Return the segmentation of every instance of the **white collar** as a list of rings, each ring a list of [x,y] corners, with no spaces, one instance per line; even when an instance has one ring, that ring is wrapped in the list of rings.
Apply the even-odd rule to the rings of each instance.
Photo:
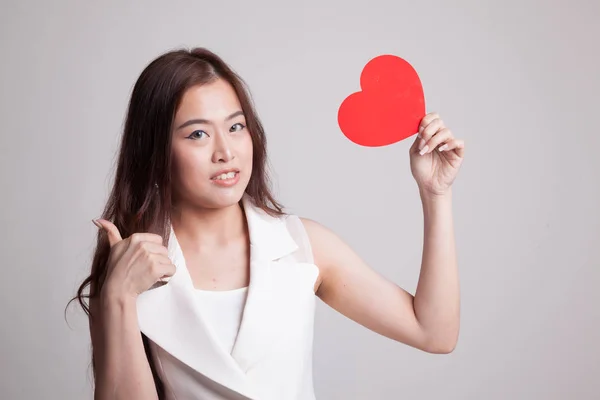
[[[256,398],[256,393],[245,373],[249,369],[256,364],[272,345],[275,333],[274,325],[276,321],[271,274],[272,262],[295,251],[299,247],[288,232],[284,218],[272,217],[257,206],[249,195],[245,194],[242,199],[242,204],[248,225],[251,246],[250,253],[250,284],[239,333],[231,355],[223,349],[211,329],[204,320],[193,298],[194,290],[193,284],[185,263],[181,248],[172,228],[170,234],[168,247],[171,260],[176,266],[176,271],[167,284],[143,293],[138,297],[137,306],[140,330],[151,340],[194,370],[221,384],[251,399]]]

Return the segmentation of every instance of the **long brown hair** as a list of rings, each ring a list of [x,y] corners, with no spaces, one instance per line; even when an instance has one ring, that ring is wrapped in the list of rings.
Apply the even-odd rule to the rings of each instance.
[[[161,235],[166,245],[170,227],[171,193],[171,129],[175,115],[185,91],[193,86],[206,84],[221,78],[232,85],[239,99],[253,143],[253,169],[246,191],[260,208],[271,215],[283,215],[282,207],[274,198],[270,190],[264,129],[255,110],[245,82],[218,56],[205,48],[195,48],[191,50],[176,50],[165,53],[154,60],[142,71],[132,91],[121,141],[114,183],[101,217],[114,223],[124,239],[135,232],[149,232]],[[90,274],[77,290],[77,295],[70,301],[77,300],[89,318],[93,317],[85,300],[98,297],[105,281],[110,248],[106,235],[99,229]],[[159,396],[163,397],[163,387],[153,367],[147,338],[143,337],[147,356],[152,369]],[[92,369],[96,377],[96,365],[92,354]]]

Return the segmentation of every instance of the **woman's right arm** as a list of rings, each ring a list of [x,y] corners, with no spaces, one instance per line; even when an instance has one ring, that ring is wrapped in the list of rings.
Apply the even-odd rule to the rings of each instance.
[[[159,399],[149,360],[146,354],[138,322],[136,302],[137,296],[148,289],[161,278],[173,276],[175,268],[168,256],[168,252],[162,243],[162,236],[148,233],[136,233],[123,240],[115,225],[103,219],[95,221],[97,225],[106,231],[111,249],[107,265],[107,278],[98,296],[90,299],[90,329],[96,372],[94,400],[144,400]]]
[[[94,357],[96,361],[96,382],[94,396],[94,400],[147,399],[158,399],[157,392],[147,356],[144,349],[141,333],[138,326],[135,298],[118,298],[106,296],[100,298],[92,300],[90,304],[90,311],[94,317],[90,322],[90,327]]]

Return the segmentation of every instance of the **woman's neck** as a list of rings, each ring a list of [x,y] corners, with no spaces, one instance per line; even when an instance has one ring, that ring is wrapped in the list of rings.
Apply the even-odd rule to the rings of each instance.
[[[244,210],[240,204],[237,203],[227,207],[216,209],[178,207],[177,209],[172,212],[171,219],[172,225],[178,240],[181,244],[185,243],[187,248],[193,251],[208,247],[222,247],[229,243],[237,241],[247,236],[247,228],[245,220]]]

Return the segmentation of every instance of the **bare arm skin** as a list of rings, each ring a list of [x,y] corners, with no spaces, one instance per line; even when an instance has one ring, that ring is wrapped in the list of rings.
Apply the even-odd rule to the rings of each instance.
[[[459,327],[459,288],[451,209],[451,197],[440,198],[423,198],[425,221],[425,232],[423,256],[418,286],[414,296],[382,276],[369,266],[337,235],[329,229],[310,219],[302,218],[310,239],[316,264],[321,271],[316,287],[316,293],[325,303],[349,318],[371,330],[392,339],[431,353],[450,353],[457,343]],[[395,264],[401,265],[400,260],[392,260]]]
[[[459,282],[452,209],[452,185],[464,159],[464,140],[456,139],[437,113],[429,113],[420,122],[417,136],[409,151],[411,171],[419,189],[424,215],[424,242],[418,285],[414,296],[379,274],[365,263],[338,235],[314,221],[303,219],[313,250],[315,262],[321,271],[315,286],[315,292],[323,301],[344,315],[373,331],[392,339],[431,353],[448,353],[454,350],[459,336],[460,314]],[[400,267],[399,260],[389,260]]]
[[[111,299],[103,298],[92,306],[94,315],[100,318],[90,322],[90,328],[94,353],[97,365],[97,374],[94,400],[115,399],[159,399],[148,360],[144,350],[141,333],[138,326],[135,299]]]
[[[94,357],[96,361],[96,371],[95,400],[146,400],[159,399],[149,360],[145,352],[142,336],[138,323],[136,300],[138,295],[146,290],[162,277],[174,275],[175,267],[168,257],[168,251],[162,244],[162,237],[147,233],[137,233],[123,240],[115,225],[105,220],[98,220],[97,225],[106,231],[112,251],[108,261],[108,276],[99,297],[90,300],[90,328]]]

